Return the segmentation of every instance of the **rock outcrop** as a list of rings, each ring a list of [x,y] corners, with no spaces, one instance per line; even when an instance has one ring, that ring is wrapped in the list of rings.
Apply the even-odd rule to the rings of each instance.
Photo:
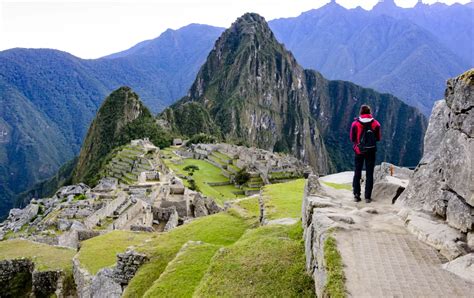
[[[425,138],[425,146],[423,158],[415,171],[409,186],[398,200],[399,204],[417,210],[427,212],[445,219],[450,226],[464,233],[473,231],[474,214],[474,68],[456,78],[448,80],[445,96],[445,100],[438,101],[434,106]]]

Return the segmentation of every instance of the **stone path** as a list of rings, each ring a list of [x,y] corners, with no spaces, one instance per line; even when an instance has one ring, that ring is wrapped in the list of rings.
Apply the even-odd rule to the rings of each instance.
[[[323,185],[327,194],[338,202],[342,204],[340,208],[335,208],[328,210],[328,214],[344,214],[350,216],[354,219],[354,223],[346,226],[347,228],[338,230],[335,234],[338,248],[343,260],[346,279],[346,289],[349,296],[360,297],[474,297],[474,284],[473,284],[442,268],[442,264],[448,262],[436,249],[420,241],[413,235],[407,231],[401,219],[396,215],[399,210],[388,202],[375,201],[370,204],[352,202],[352,195],[350,191],[333,189]],[[326,182],[343,183],[348,179],[348,173],[341,175],[323,177]]]

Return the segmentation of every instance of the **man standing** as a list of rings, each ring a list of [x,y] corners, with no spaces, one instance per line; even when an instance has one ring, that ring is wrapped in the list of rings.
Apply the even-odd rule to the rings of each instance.
[[[360,111],[360,116],[353,121],[350,132],[350,137],[355,154],[355,171],[353,181],[354,202],[360,202],[361,187],[360,184],[362,169],[365,161],[366,174],[365,197],[366,203],[370,203],[373,185],[373,178],[376,155],[376,142],[380,141],[381,137],[381,132],[380,123],[372,117],[370,107],[367,105],[362,105]]]

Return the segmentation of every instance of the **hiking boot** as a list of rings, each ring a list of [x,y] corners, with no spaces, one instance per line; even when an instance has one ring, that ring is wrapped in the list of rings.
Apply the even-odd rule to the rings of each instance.
[[[360,202],[361,200],[360,195],[354,195],[354,202]]]
[[[370,198],[366,198],[365,201],[367,203],[371,203],[372,201]]]

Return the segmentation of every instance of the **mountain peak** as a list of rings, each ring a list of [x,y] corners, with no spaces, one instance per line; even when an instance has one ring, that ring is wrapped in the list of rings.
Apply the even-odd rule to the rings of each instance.
[[[230,37],[235,37],[237,36],[242,37],[248,35],[255,35],[258,31],[264,34],[268,34],[272,35],[271,31],[266,21],[263,17],[256,13],[246,13],[238,18],[231,26],[227,31],[231,34],[226,35]]]

